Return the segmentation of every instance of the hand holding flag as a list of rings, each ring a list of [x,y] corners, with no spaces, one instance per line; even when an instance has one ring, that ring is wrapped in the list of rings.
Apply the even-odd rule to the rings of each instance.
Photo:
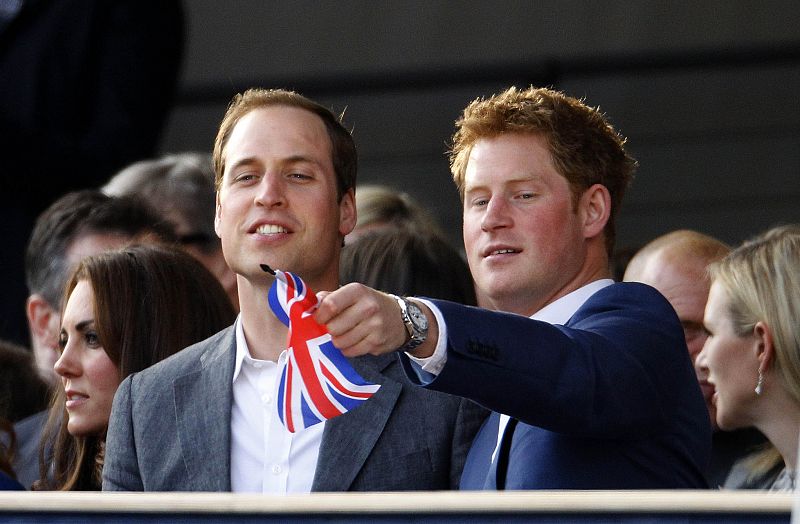
[[[366,381],[353,369],[349,362],[333,344],[328,330],[313,319],[312,314],[317,305],[317,298],[299,277],[291,273],[273,269],[263,263],[260,268],[276,277],[269,291],[268,300],[271,310],[289,329],[287,344],[288,348],[286,359],[281,370],[277,398],[278,414],[285,427],[292,433],[344,413],[358,406],[372,396],[381,386]]]

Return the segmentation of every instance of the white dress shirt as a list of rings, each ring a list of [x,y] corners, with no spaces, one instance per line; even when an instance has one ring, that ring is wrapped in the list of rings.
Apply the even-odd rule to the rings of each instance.
[[[232,492],[278,493],[305,493],[310,492],[317,464],[324,426],[323,422],[292,434],[283,425],[278,416],[276,402],[279,380],[278,370],[286,357],[286,351],[281,352],[278,363],[251,358],[239,316],[236,322],[236,358],[233,379],[233,401],[231,417],[231,486]]]
[[[544,308],[533,314],[530,318],[554,324],[564,325],[574,314],[593,294],[609,285],[614,284],[612,279],[601,279],[590,283],[548,304]],[[422,359],[416,358],[407,353],[408,357],[414,362],[420,366],[422,370],[433,375],[438,375],[446,364],[447,356],[447,327],[440,312],[432,302],[425,300],[421,300],[431,309],[437,321],[438,327],[438,336],[437,343],[434,353],[430,357]],[[508,415],[501,414],[499,424],[497,442],[492,457],[493,463],[497,453],[506,427],[510,419]]]

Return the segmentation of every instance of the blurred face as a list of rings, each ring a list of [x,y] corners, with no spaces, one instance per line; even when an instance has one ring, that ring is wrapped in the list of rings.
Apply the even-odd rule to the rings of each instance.
[[[465,172],[463,223],[465,247],[469,265],[480,295],[496,309],[529,315],[564,294],[564,289],[578,274],[586,258],[581,222],[573,207],[572,194],[566,179],[555,170],[544,139],[536,135],[520,134],[506,134],[493,138],[479,140],[472,148]]]
[[[710,286],[705,273],[705,266],[701,264],[693,264],[690,260],[670,261],[664,260],[656,263],[647,268],[644,275],[638,280],[654,287],[666,298],[675,310],[682,325],[690,357],[693,363],[702,349],[706,338],[706,333],[703,327],[703,317]]]
[[[712,400],[716,408],[716,418],[718,426],[725,431],[753,425],[754,404],[757,398],[754,389],[757,382],[759,363],[757,356],[757,347],[758,341],[754,335],[739,336],[734,331],[728,311],[729,298],[726,290],[720,283],[714,282],[711,287],[704,317],[704,324],[708,332],[708,337],[696,363],[699,368],[707,372],[708,381],[715,389]]]
[[[68,299],[64,312],[60,337],[61,355],[55,363],[55,371],[60,376],[66,395],[66,409],[68,416],[67,428],[70,434],[76,436],[100,435],[107,427],[114,395],[120,382],[119,370],[105,352],[97,335],[94,316],[94,294],[88,281],[79,281]]]
[[[266,263],[275,268],[297,273],[315,289],[329,289],[338,283],[338,258],[343,236],[350,232],[355,224],[355,210],[352,190],[337,203],[336,177],[332,163],[331,143],[322,120],[314,114],[300,108],[277,106],[254,110],[242,117],[234,128],[226,146],[225,170],[218,196],[215,226],[222,243],[226,261],[237,274],[258,279],[265,278],[258,264]]]
[[[197,231],[182,213],[175,212],[168,215],[168,220],[175,225],[175,231],[181,248],[203,264],[217,279],[222,285],[233,305],[238,311],[238,299],[236,279],[235,273],[229,268],[224,258],[219,240],[215,237],[209,238],[206,233]]]
[[[686,344],[693,365],[705,342],[707,334],[703,326],[703,317],[710,286],[705,273],[705,265],[682,257],[674,259],[662,252],[653,256],[634,280],[650,285],[658,290],[669,302],[675,310],[683,328]],[[712,403],[713,387],[707,383],[705,371],[696,366],[695,370],[708,408],[712,426],[716,427],[716,409]]]

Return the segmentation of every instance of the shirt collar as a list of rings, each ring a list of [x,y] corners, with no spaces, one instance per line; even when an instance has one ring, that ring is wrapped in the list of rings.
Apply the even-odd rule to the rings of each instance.
[[[584,303],[596,292],[614,283],[613,279],[603,279],[591,282],[550,303],[531,316],[532,319],[543,321],[553,324],[557,324],[561,325],[565,324]]]
[[[264,366],[280,364],[285,357],[286,350],[281,354],[277,362],[256,359],[251,356],[244,332],[240,314],[237,318],[235,324],[235,350],[236,348],[234,371],[232,381],[235,382],[241,371],[244,364],[248,364],[256,368],[260,368]]]
[[[244,334],[241,319],[241,314],[237,316],[235,323],[235,347],[236,351],[235,360],[235,364],[233,376],[233,381],[235,382],[241,370],[242,364],[246,356],[249,357],[249,349]]]

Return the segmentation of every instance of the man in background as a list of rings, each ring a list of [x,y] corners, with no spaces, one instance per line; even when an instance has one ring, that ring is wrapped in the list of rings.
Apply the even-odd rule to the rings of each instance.
[[[0,2],[0,155],[4,159],[0,171],[3,204],[0,210],[0,233],[4,247],[0,252],[0,337],[27,346],[22,308],[25,298],[23,254],[37,216],[58,198],[70,191],[99,186],[114,172],[131,162],[154,155],[177,89],[184,46],[184,9],[181,0],[4,0]]]
[[[703,325],[703,317],[711,283],[707,271],[709,265],[722,259],[730,252],[730,247],[713,237],[692,230],[678,230],[663,235],[651,241],[634,254],[625,270],[624,281],[645,283],[657,289],[669,302],[675,310],[681,323],[689,355],[694,365],[707,337],[707,333]],[[707,476],[710,487],[722,486],[734,462],[745,455],[765,439],[755,428],[730,432],[720,431],[716,421],[716,408],[712,400],[715,388],[706,381],[708,372],[695,365],[698,380],[705,400],[713,430],[712,453]]]
[[[238,312],[238,298],[235,275],[225,261],[220,242],[214,231],[215,198],[214,175],[211,156],[207,154],[187,152],[133,163],[112,177],[102,190],[107,194],[117,196],[130,195],[142,198],[175,227],[176,236],[181,247],[201,262],[219,280],[235,308]]]

